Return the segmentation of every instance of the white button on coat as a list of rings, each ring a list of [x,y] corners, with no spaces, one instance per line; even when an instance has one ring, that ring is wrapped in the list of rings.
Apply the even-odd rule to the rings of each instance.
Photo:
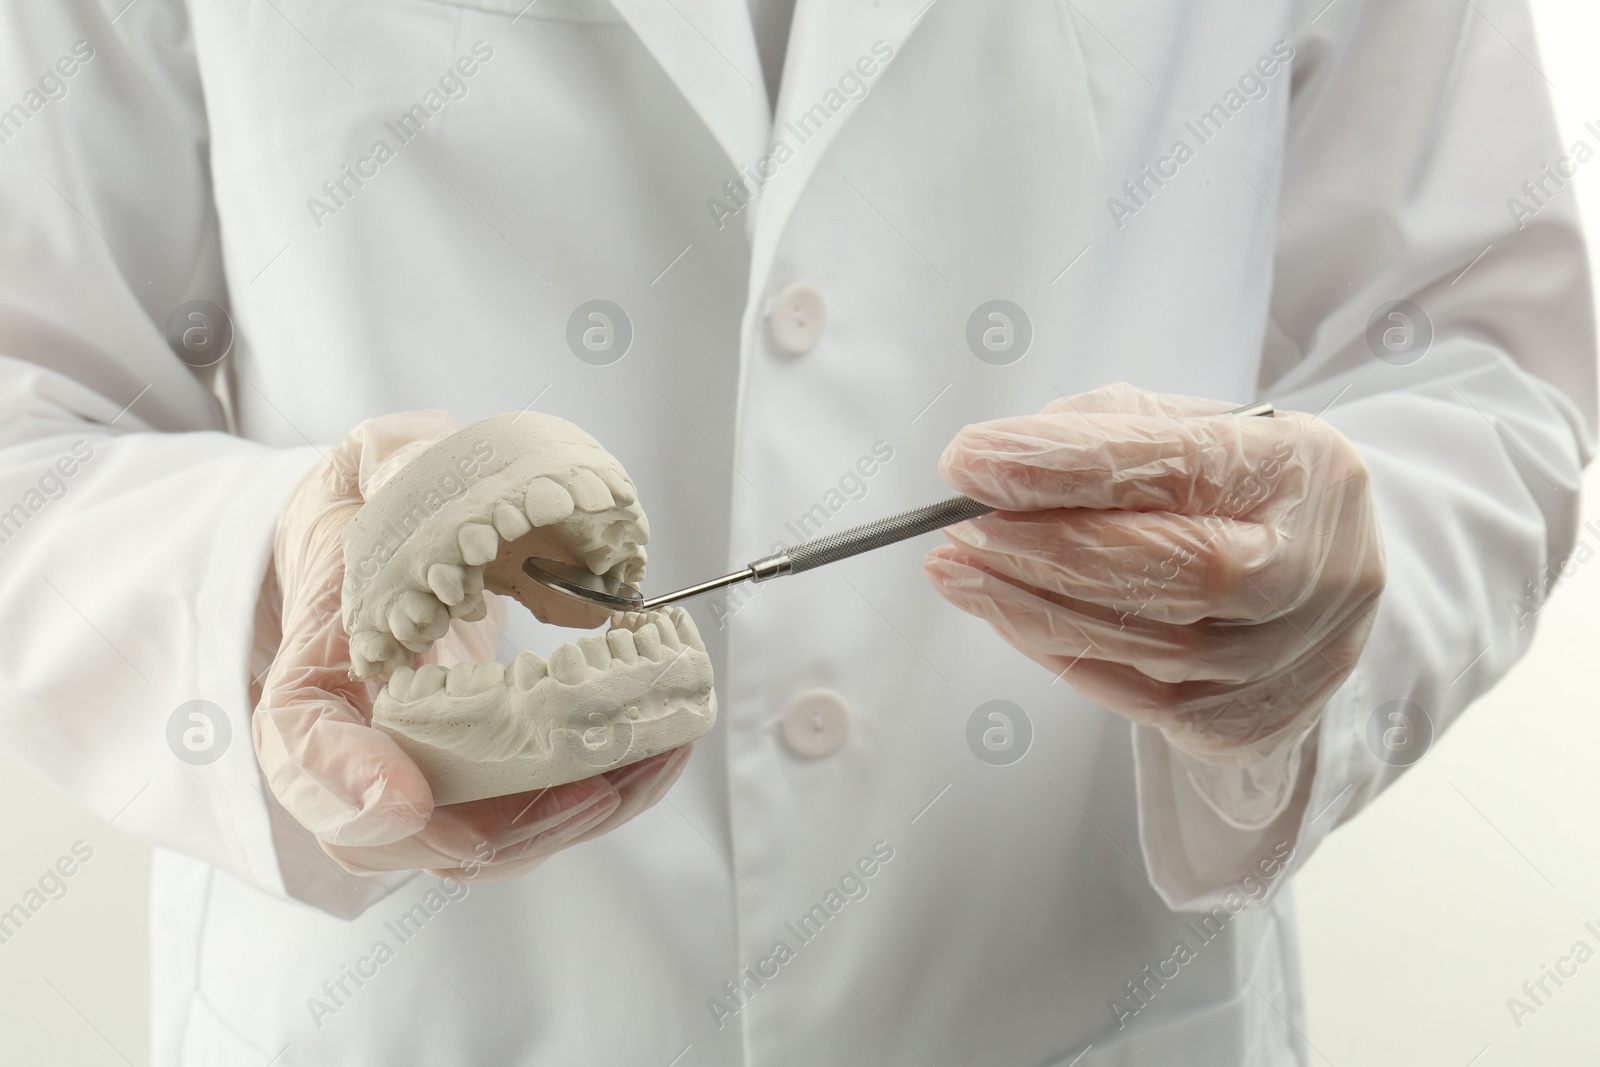
[[[781,728],[786,745],[797,755],[812,758],[820,758],[830,755],[839,749],[848,737],[850,712],[843,698],[834,691],[820,688],[806,691],[794,697],[784,711]]]
[[[826,304],[820,291],[814,286],[804,283],[795,283],[782,290],[775,299],[768,321],[769,333],[774,347],[787,354],[799,355],[810,351],[817,343],[825,329],[827,316]]]

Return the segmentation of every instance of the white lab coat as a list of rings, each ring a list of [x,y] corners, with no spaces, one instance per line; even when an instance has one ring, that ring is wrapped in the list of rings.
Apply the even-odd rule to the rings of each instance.
[[[1557,143],[1522,3],[1172,0],[799,2],[774,127],[742,0],[273,0],[14,3],[0,5],[1,108],[19,100],[0,150],[0,509],[22,506],[0,547],[0,741],[81,804],[156,845],[152,1063],[220,1065],[587,1064],[1305,1064],[1288,878],[1326,835],[1395,777],[1365,740],[1372,710],[1403,697],[1444,726],[1515,661],[1531,636],[1531,611],[1507,608],[1574,547],[1578,480],[1595,419],[1588,275],[1569,189],[1523,190],[1568,151]],[[509,884],[446,887],[425,875],[346,878],[265,798],[248,737],[257,600],[279,503],[324,447],[367,416],[437,406],[466,421],[531,404],[585,426],[627,465],[652,520],[651,589],[687,583],[768,552],[807,513],[830,530],[942,497],[935,459],[956,429],[1119,379],[1161,391],[1319,411],[1366,454],[1385,536],[1390,583],[1360,667],[1328,706],[1290,805],[1264,829],[1236,830],[1198,797],[1160,739],[1089,703],[930,591],[912,543],[693,609],[715,653],[722,719],[665,803]],[[163,340],[172,310],[193,297],[230,304],[238,338],[215,393]],[[832,756],[806,761],[788,751],[776,726],[791,697],[815,686],[837,691],[849,708],[849,738]],[[1363,337],[1373,310],[1395,298],[1423,306],[1436,334],[1427,356],[1405,367],[1378,360]],[[1024,308],[1034,335],[1026,357],[1005,367],[978,360],[965,340],[972,310],[997,297]],[[621,362],[594,367],[567,350],[568,317],[596,297],[625,309],[635,337]],[[186,764],[165,741],[172,710],[197,698],[227,709],[235,740],[218,763]],[[1034,735],[1022,761],[993,767],[968,750],[968,717],[994,698],[1023,707]],[[828,324],[809,353],[776,352],[765,322],[775,294],[800,281],[823,295]],[[772,173],[755,205],[739,209],[725,188],[740,163]],[[766,165],[771,140],[816,104],[807,141]],[[1295,51],[1292,69],[1240,83],[1280,41]],[[878,443],[892,451],[859,491],[843,477]],[[40,489],[42,476],[81,438],[93,457]],[[829,918],[810,939],[790,929],[817,904]],[[422,132],[403,142],[391,126],[417,104]],[[871,66],[859,100],[839,91],[844,74]],[[1208,138],[1185,126],[1219,103]],[[93,58],[55,67],[83,39]]]

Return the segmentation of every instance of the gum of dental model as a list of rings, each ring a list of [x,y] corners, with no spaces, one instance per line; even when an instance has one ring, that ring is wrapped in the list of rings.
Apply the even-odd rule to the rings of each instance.
[[[424,451],[365,501],[344,532],[343,622],[351,638],[352,678],[387,682],[374,701],[373,726],[388,733],[422,770],[439,805],[550,787],[627,765],[696,739],[712,727],[716,714],[711,664],[692,621],[682,609],[613,615],[546,589],[523,574],[520,562],[532,555],[581,565],[637,585],[643,578],[648,527],[634,488],[617,461],[580,428],[553,416],[526,412],[497,416],[469,426]],[[590,629],[610,620],[608,630],[556,648],[549,661],[522,651],[509,669],[497,662],[413,668],[414,659],[445,633],[452,618],[482,619],[484,590],[516,598],[543,622]]]

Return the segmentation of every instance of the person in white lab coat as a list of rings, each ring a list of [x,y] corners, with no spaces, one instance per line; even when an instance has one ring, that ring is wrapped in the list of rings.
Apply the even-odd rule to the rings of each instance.
[[[152,1064],[251,1064],[1295,1064],[1308,1062],[1288,882],[1329,831],[1357,812],[1525,650],[1540,594],[1574,544],[1578,484],[1596,422],[1589,277],[1568,180],[1595,147],[1558,144],[1523,3],[1208,0],[818,3],[744,5],[736,0],[275,0],[10,3],[0,5],[0,579],[0,743],[78,803],[156,846],[152,912]],[[910,543],[692,608],[715,661],[721,721],[705,739],[639,772],[670,791],[589,782],[581,837],[530,846],[505,807],[403,811],[386,835],[363,821],[393,784],[356,776],[347,837],[292,788],[313,757],[252,744],[252,712],[305,648],[279,638],[330,594],[297,586],[304,508],[359,499],[359,473],[410,440],[393,413],[437,408],[461,423],[527,407],[589,430],[625,465],[651,518],[650,588],[684,585],[806,537],[966,490],[1003,508],[938,548]],[[1291,415],[1241,421],[1211,414],[1257,397]],[[510,645],[557,639],[513,610]]]

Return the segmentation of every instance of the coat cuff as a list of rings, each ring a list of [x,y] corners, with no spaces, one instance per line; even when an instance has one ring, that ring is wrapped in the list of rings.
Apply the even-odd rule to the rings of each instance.
[[[191,800],[215,814],[211,825],[229,830],[211,849],[194,850],[241,879],[277,896],[286,894],[269,815],[270,798],[259,770],[252,740],[251,664],[256,635],[257,606],[271,562],[277,520],[283,501],[319,458],[314,448],[306,447],[263,454],[216,525],[203,564],[196,605],[198,689],[200,696],[224,710],[230,729],[228,749],[207,769],[214,773],[184,776]]]
[[[1360,751],[1365,733],[1362,671],[1358,668],[1331,697],[1318,724],[1294,750],[1299,770],[1283,784],[1282,795],[1251,794],[1245,782],[1221,782],[1192,773],[1197,763],[1177,753],[1158,729],[1132,726],[1141,849],[1151,882],[1167,906],[1176,911],[1203,911],[1247,897],[1254,902],[1272,897],[1291,871],[1299,868],[1363,790],[1354,787],[1375,761],[1363,759]]]

